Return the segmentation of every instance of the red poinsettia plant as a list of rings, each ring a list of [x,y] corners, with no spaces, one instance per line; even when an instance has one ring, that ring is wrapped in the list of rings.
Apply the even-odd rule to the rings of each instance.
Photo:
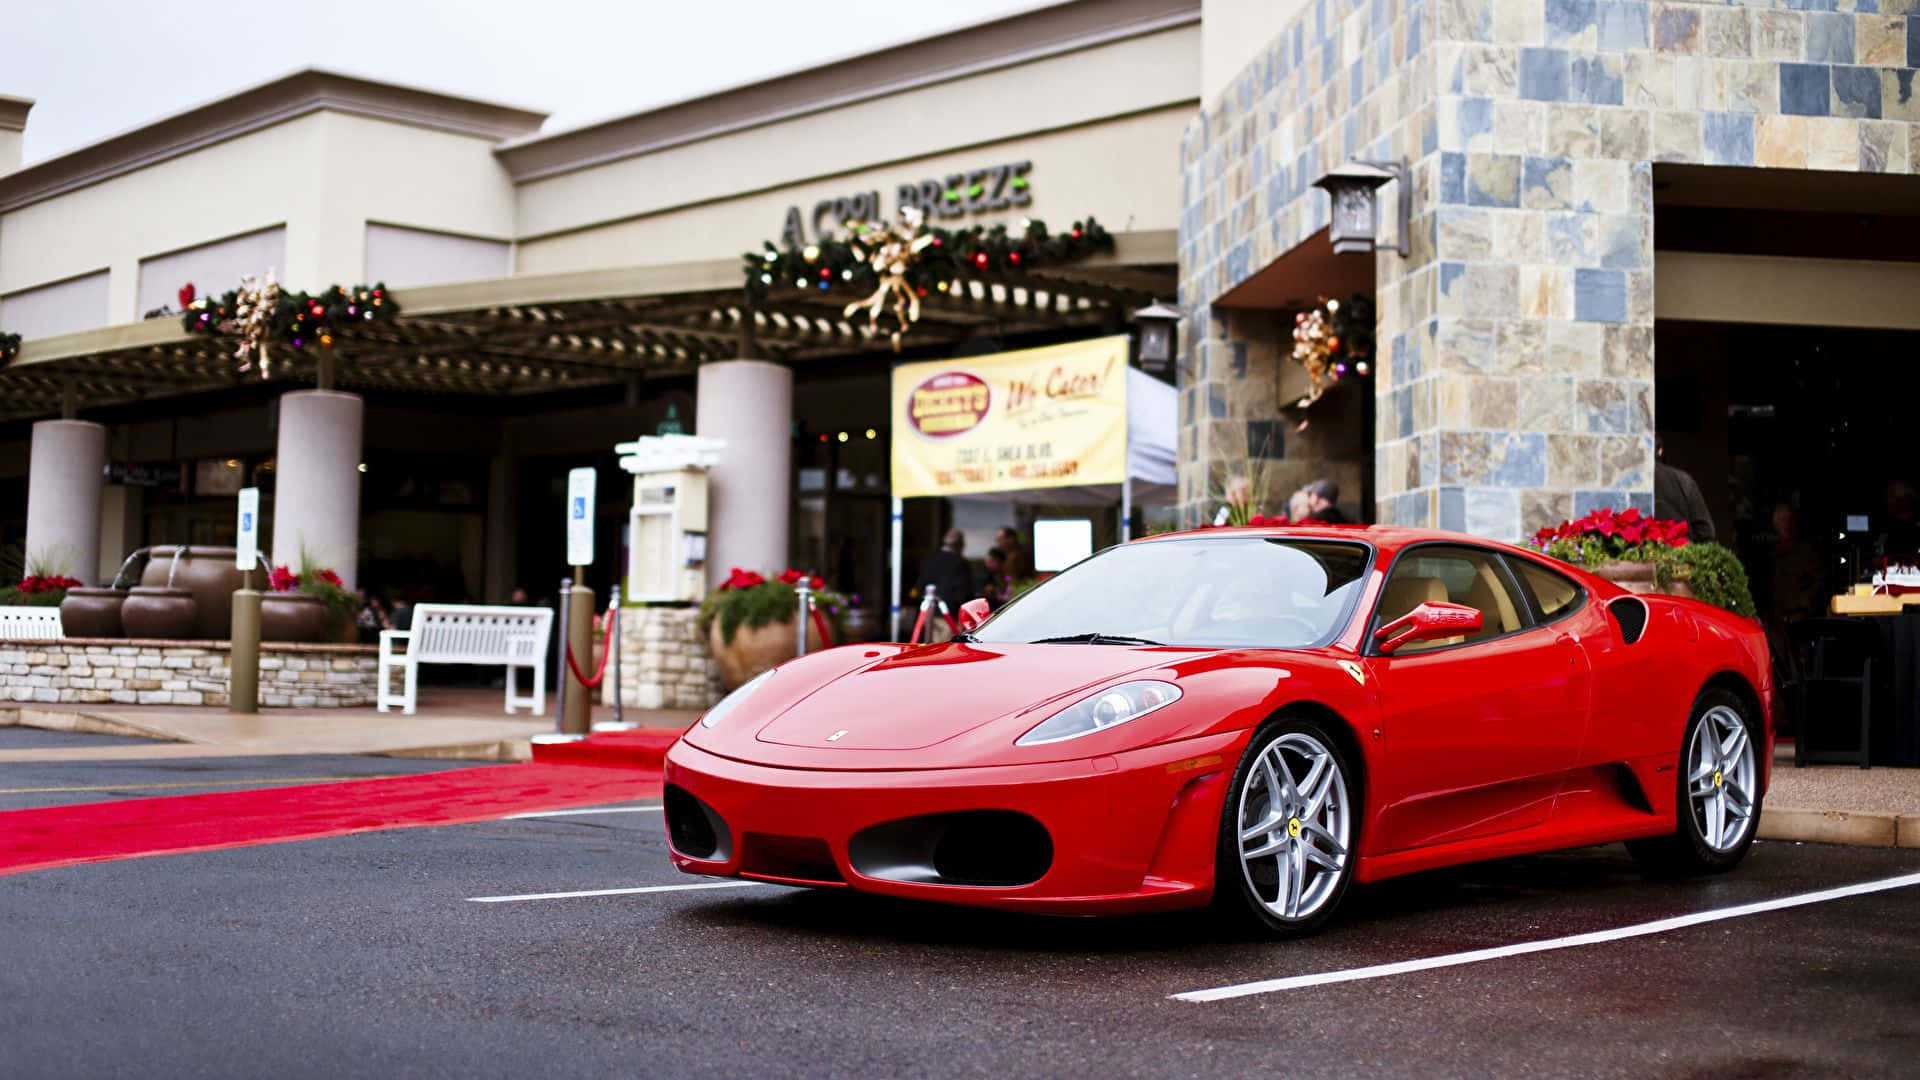
[[[792,621],[798,609],[797,587],[804,582],[811,590],[813,607],[824,615],[836,641],[840,637],[843,618],[851,605],[847,597],[826,587],[825,581],[820,575],[788,568],[770,579],[755,571],[734,567],[729,574],[702,603],[698,621],[700,632],[706,635],[715,619],[719,620],[723,640],[730,643],[741,626],[757,628],[773,623]]]
[[[304,560],[298,573],[284,564],[271,567],[269,575],[269,587],[276,593],[297,592],[317,597],[327,606],[331,633],[338,639],[343,636],[358,614],[361,599],[346,587],[343,580],[333,569],[314,566],[310,560]]]
[[[1653,561],[1664,552],[1645,548],[1663,549],[1685,547],[1689,542],[1687,521],[1659,519],[1642,515],[1636,507],[1617,512],[1611,508],[1599,508],[1580,518],[1540,529],[1531,539],[1531,545],[1551,555],[1576,562],[1589,562],[1592,556],[1629,561]],[[1585,558],[1568,558],[1577,552]]]
[[[0,588],[0,605],[33,606],[59,606],[69,589],[79,587],[84,584],[81,580],[61,574],[38,573],[25,575],[18,585],[7,588]]]

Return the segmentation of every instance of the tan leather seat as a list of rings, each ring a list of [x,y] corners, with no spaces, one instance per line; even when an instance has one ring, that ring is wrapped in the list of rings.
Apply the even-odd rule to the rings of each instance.
[[[1481,631],[1470,636],[1472,640],[1480,640],[1521,629],[1521,620],[1509,591],[1494,582],[1491,567],[1483,565],[1476,568],[1476,575],[1463,603],[1482,612],[1483,624]]]
[[[1438,578],[1398,575],[1389,579],[1385,587],[1379,611],[1381,625],[1397,620],[1410,612],[1421,603],[1433,601],[1444,602],[1448,600],[1448,592],[1444,582]]]

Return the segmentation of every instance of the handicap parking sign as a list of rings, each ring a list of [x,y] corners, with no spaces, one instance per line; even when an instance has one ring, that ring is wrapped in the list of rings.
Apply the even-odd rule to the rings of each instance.
[[[590,466],[571,470],[568,475],[568,500],[566,529],[567,563],[574,566],[586,566],[593,562],[594,552],[592,515],[590,509],[595,503],[596,470]]]

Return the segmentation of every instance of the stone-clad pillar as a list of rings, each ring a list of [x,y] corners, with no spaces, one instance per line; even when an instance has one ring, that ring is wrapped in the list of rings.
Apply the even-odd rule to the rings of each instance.
[[[334,569],[349,589],[356,585],[364,403],[358,395],[327,390],[293,391],[280,397],[272,542],[273,564],[298,568],[305,554],[316,566]]]
[[[697,377],[696,434],[726,440],[719,463],[709,471],[708,574],[710,585],[724,579],[734,565],[768,575],[784,569],[788,555],[792,457],[791,439],[793,375],[785,365],[759,360],[743,359],[702,364]]]
[[[78,420],[45,420],[32,425],[25,551],[29,572],[40,571],[65,575],[93,584],[100,560],[100,533],[103,474],[106,458],[106,429],[101,424]]]

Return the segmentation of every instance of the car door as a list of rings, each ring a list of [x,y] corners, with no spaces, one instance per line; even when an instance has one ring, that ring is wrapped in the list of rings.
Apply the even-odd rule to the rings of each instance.
[[[1367,662],[1380,690],[1384,766],[1372,789],[1382,808],[1371,849],[1380,853],[1481,837],[1540,824],[1548,818],[1563,776],[1575,761],[1588,723],[1587,672],[1583,653],[1553,625],[1539,623],[1504,558],[1490,549],[1460,544],[1427,544],[1401,550],[1387,576],[1368,634],[1425,601],[1446,601],[1480,609],[1485,625],[1474,635],[1411,643],[1389,655],[1374,655]]]

